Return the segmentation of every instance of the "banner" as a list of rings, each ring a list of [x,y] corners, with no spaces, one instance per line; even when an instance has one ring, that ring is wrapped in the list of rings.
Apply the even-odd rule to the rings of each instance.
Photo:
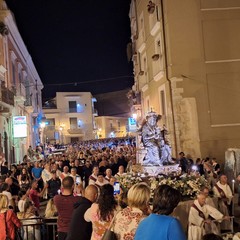
[[[26,116],[14,116],[13,119],[13,130],[14,138],[22,138],[27,137],[27,129]]]

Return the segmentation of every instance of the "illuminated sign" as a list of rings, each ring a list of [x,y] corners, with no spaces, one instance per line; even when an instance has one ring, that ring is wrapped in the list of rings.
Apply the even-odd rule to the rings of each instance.
[[[27,137],[27,129],[26,116],[17,116],[13,117],[13,130],[14,138],[22,138]]]
[[[137,126],[136,119],[132,118],[128,118],[128,124],[129,132],[136,132],[137,130]]]

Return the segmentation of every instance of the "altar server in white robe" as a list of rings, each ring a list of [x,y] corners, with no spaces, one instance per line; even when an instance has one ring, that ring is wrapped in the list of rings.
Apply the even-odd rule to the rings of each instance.
[[[209,194],[209,188],[205,186],[203,187],[202,187],[201,191],[206,197],[206,204],[211,206],[215,208],[217,208],[216,204],[218,204],[214,202],[214,198],[210,197]]]
[[[213,222],[210,218],[220,221],[225,218],[224,215],[215,208],[211,206],[206,204],[206,197],[204,193],[199,193],[199,194],[190,209],[189,216],[189,217],[188,240],[201,240],[203,235],[207,234],[208,233],[212,233],[219,234],[219,230],[216,224],[216,222]]]
[[[225,175],[221,175],[218,182],[216,184],[213,188],[214,196],[218,198],[218,208],[220,212],[227,216],[231,215],[231,204],[233,196],[230,186],[227,183],[227,176]],[[221,225],[221,229],[223,230],[227,230],[231,229],[231,225],[229,221],[223,221]]]

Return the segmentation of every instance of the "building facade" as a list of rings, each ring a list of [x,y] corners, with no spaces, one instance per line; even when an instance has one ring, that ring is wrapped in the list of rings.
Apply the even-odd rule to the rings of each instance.
[[[0,83],[0,153],[4,155],[9,164],[12,163],[22,161],[23,156],[26,154],[28,146],[31,145],[34,149],[39,142],[39,119],[41,119],[42,106],[41,101],[41,91],[43,87],[42,83],[31,58],[17,28],[13,15],[7,7],[5,1],[0,1]],[[26,117],[26,136],[18,136],[14,135],[14,123],[13,119],[18,116]]]
[[[176,0],[132,0],[130,10],[132,49],[132,58],[134,65],[135,84],[132,89],[135,95],[141,100],[137,103],[133,103],[141,112],[142,117],[146,116],[146,113],[152,109],[162,115],[160,125],[165,124],[170,133],[173,155],[177,156],[180,151],[190,154],[193,158],[211,156],[217,157],[220,161],[224,160],[224,154],[227,149],[233,147],[239,147],[240,137],[238,133],[240,129],[239,97],[240,77],[240,47],[239,42],[240,34],[239,30],[240,24],[240,2],[236,0],[223,1],[191,0],[180,1]]]
[[[104,138],[108,138],[123,137],[127,136],[127,124],[128,118],[124,117],[106,116],[97,116],[99,117],[95,117],[96,125],[96,134],[98,135],[95,137],[99,139]]]
[[[46,118],[42,125],[41,138],[41,142],[44,143],[48,142],[53,143],[58,143],[63,144],[72,143],[80,141],[85,140],[95,139],[95,132],[96,126],[94,118],[98,114],[94,108],[94,102],[96,102],[96,99],[92,97],[91,92],[57,92],[56,96],[53,100],[46,102],[43,108],[43,111]]]

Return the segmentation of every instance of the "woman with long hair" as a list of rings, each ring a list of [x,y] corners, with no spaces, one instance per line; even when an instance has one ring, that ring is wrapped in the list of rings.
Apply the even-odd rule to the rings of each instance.
[[[19,228],[21,227],[21,223],[14,212],[12,210],[8,209],[8,205],[9,205],[7,196],[3,194],[0,194],[0,240],[4,240],[8,238],[8,239],[13,240],[15,239],[15,228]]]
[[[22,168],[21,171],[20,175],[18,175],[18,180],[20,188],[25,190],[26,192],[29,189],[30,185],[30,183],[31,179],[29,174],[26,168]]]
[[[24,232],[24,240],[40,240],[41,238],[40,227],[36,224],[39,222],[35,213],[36,213],[36,209],[33,204],[30,200],[26,200],[25,204],[24,205],[24,211],[18,213],[18,218],[22,220]]]
[[[89,208],[86,212],[84,216],[85,220],[89,222],[90,222],[91,220],[93,229],[92,233],[91,240],[99,240],[103,238],[104,233],[109,226],[116,212],[117,203],[115,200],[114,195],[114,191],[113,186],[109,184],[104,184],[100,189],[100,194],[98,199],[97,202],[92,204],[91,208]]]
[[[49,200],[48,201],[45,212],[45,218],[52,218],[57,216],[57,209],[55,204],[54,203],[53,198],[52,198]]]
[[[127,200],[128,206],[121,211],[117,214],[115,219],[114,220],[113,229],[117,236],[117,240],[123,240],[127,239],[129,240],[133,240],[137,228],[141,220],[148,216],[150,212],[149,204],[150,196],[151,192],[149,186],[145,183],[139,183],[134,185],[129,189],[127,196]]]

